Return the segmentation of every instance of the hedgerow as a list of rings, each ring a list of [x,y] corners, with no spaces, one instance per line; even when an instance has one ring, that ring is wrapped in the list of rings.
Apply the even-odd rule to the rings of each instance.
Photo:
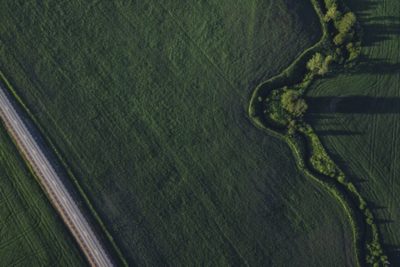
[[[257,126],[285,140],[289,145],[294,153],[298,167],[309,177],[325,186],[339,201],[345,209],[350,219],[353,230],[357,254],[358,265],[389,266],[388,257],[384,254],[380,239],[379,232],[372,213],[368,207],[367,203],[358,191],[355,185],[347,178],[345,174],[330,157],[311,126],[303,120],[303,116],[307,109],[307,105],[302,96],[313,81],[319,76],[323,76],[331,71],[331,66],[344,66],[353,61],[359,56],[361,51],[360,30],[355,14],[350,11],[339,0],[311,0],[320,19],[323,31],[323,35],[320,41],[305,51],[283,72],[256,87],[250,100],[249,115]]]

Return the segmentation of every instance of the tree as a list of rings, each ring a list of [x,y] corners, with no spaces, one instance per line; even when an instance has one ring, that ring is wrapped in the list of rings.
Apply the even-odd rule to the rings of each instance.
[[[288,133],[291,137],[292,136],[296,133],[296,121],[294,120],[289,120],[287,127],[288,127]]]
[[[343,44],[344,43],[346,38],[346,34],[341,33],[339,32],[334,38],[333,40],[335,44],[335,45],[339,46]]]
[[[334,38],[334,43],[339,46],[343,44],[346,40],[346,39],[350,39],[353,37],[354,33],[354,27],[356,23],[356,17],[353,12],[348,12],[336,23],[335,24],[336,29],[337,27],[338,33]]]
[[[336,21],[340,18],[341,14],[340,11],[338,11],[336,3],[334,3],[329,9],[328,7],[327,13],[325,15],[324,20],[327,22],[332,21],[330,20]]]
[[[308,106],[304,99],[303,99],[298,91],[289,89],[284,92],[281,97],[281,103],[283,108],[287,111],[294,117],[298,118],[303,116],[306,111],[308,107]]]
[[[336,0],[325,0],[324,3],[325,1],[325,5],[327,9],[331,8],[332,6],[337,4]]]
[[[361,47],[359,43],[354,44],[354,43],[351,42],[346,45],[346,48],[349,54],[349,56],[348,60],[351,61],[355,59],[360,55],[361,51]]]
[[[308,61],[307,66],[307,68],[311,71],[317,74],[322,67],[324,60],[324,59],[321,53],[317,53]]]
[[[312,73],[324,76],[329,70],[329,66],[332,62],[333,61],[333,57],[329,55],[326,57],[324,57],[321,53],[317,53],[308,61],[307,66],[307,67]]]
[[[356,22],[356,17],[354,13],[352,12],[347,12],[338,23],[337,28],[340,34],[341,33],[346,34],[350,32],[354,27]]]

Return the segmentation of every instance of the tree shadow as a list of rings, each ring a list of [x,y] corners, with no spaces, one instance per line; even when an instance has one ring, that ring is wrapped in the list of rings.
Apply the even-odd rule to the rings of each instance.
[[[358,18],[361,23],[361,26],[363,30],[363,36],[362,40],[363,46],[372,46],[376,44],[385,40],[391,39],[395,35],[400,35],[400,27],[399,18],[396,16],[375,16],[377,10],[384,5],[384,2],[379,0],[352,0],[347,3],[352,11],[354,11]]]
[[[336,136],[353,135],[361,135],[365,132],[358,131],[340,130],[333,129],[331,130],[327,129],[329,130],[320,130],[316,131],[317,135],[322,137],[325,136]]]
[[[397,265],[396,264],[400,263],[400,246],[396,245],[388,244],[383,244],[384,249],[392,264],[395,264],[392,266],[399,266]]]
[[[372,211],[377,210],[383,210],[387,208],[386,206],[379,205],[373,202],[369,201],[367,201],[367,204],[368,206]]]
[[[344,67],[344,69],[342,65],[332,65],[332,71],[326,74],[321,80],[328,80],[337,77],[338,74],[347,74],[345,75],[352,74],[356,75],[371,74],[375,75],[396,74],[400,74],[400,62],[392,63],[394,62],[389,62],[385,59],[369,58],[364,55],[360,55],[356,62],[349,64]]]
[[[317,135],[321,137],[336,136],[363,135],[362,134],[366,133],[357,129],[349,129],[349,124],[344,128],[342,123],[336,119],[340,118],[337,114],[333,112],[329,114],[327,113],[321,112],[320,108],[315,108],[317,107],[310,108],[309,100],[307,99],[309,106],[309,110],[305,116],[304,120],[311,125],[318,125],[318,127],[314,127],[314,130]],[[316,98],[312,100],[318,101],[318,99]]]
[[[400,63],[395,63],[387,62],[386,60],[382,59],[376,59],[366,58],[365,56],[361,56],[358,60],[357,65],[350,69],[346,69],[341,72],[346,71],[346,73],[365,74],[396,74],[400,73]]]
[[[389,224],[395,222],[394,220],[390,219],[382,219],[376,218],[378,219],[375,219],[376,224],[378,225]]]
[[[347,176],[355,185],[367,182],[367,180],[363,178],[361,178],[355,174],[354,173],[346,161],[338,154],[328,148],[326,147],[328,146],[324,146],[326,149],[329,155],[335,163]],[[349,135],[349,133],[346,134]]]
[[[333,96],[311,97],[307,97],[307,102],[309,107],[308,112],[312,114],[347,114],[356,114],[360,113],[365,114],[396,114],[400,113],[400,97],[373,97],[367,96],[355,95],[353,96]]]
[[[356,13],[358,17],[362,18],[366,18],[366,17],[371,15],[372,11],[376,9],[381,4],[380,1],[376,0],[352,0],[345,3],[350,7],[350,9]]]
[[[400,35],[400,23],[398,22],[398,18],[391,16],[385,16],[383,17],[377,17],[369,19],[367,23],[362,24],[364,34],[362,40],[363,46],[372,46],[377,43],[393,38],[394,35]]]

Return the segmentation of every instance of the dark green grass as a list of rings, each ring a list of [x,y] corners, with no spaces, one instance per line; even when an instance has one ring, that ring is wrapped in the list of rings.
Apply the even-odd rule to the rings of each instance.
[[[400,2],[394,0],[376,1],[367,1],[349,0],[349,5],[357,14],[364,30],[364,56],[361,60],[360,64],[353,73],[342,74],[332,79],[323,79],[310,89],[309,94],[316,105],[311,107],[314,113],[309,119],[324,143],[337,160],[358,182],[357,186],[361,189],[361,194],[369,201],[378,220],[379,229],[382,233],[385,249],[393,265],[398,265],[400,261],[400,212],[399,208],[400,198],[400,166],[399,162],[400,108],[400,30]],[[341,101],[336,97],[343,97]]]
[[[50,204],[41,190],[35,179],[29,172],[21,158],[13,156],[18,153],[1,125],[0,134],[0,232],[0,266],[86,266],[86,262],[79,251],[75,242]]]
[[[128,260],[139,265],[215,265],[336,266],[353,265],[352,233],[346,217],[334,198],[298,174],[290,151],[285,144],[255,129],[245,115],[249,96],[254,85],[277,73],[291,63],[296,56],[320,38],[319,23],[309,1],[209,1],[188,4],[184,1],[142,1],[129,5],[127,1],[69,2],[49,1],[42,5],[32,1],[13,1],[5,2],[0,14],[3,19],[0,29],[0,66],[45,130],[64,156]]]

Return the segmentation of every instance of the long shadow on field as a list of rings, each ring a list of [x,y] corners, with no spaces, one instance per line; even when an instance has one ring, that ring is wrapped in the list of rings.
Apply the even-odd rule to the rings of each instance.
[[[389,16],[387,17],[379,17],[369,20],[372,21],[362,25],[364,31],[363,44],[365,46],[371,46],[377,43],[393,38],[394,35],[400,35],[400,24],[397,18]]]
[[[387,253],[388,256],[391,261],[392,264],[395,264],[392,266],[397,266],[399,265],[395,265],[400,263],[400,255],[399,250],[400,252],[400,247],[395,245],[388,244],[384,244],[384,248]]]
[[[346,1],[346,4],[348,4],[351,10],[355,12],[359,18],[363,19],[369,17],[373,12],[373,11],[377,9],[381,3],[380,4],[380,0],[352,0],[350,1]]]
[[[398,16],[376,16],[377,10],[384,9],[384,1],[378,0],[352,0],[347,2],[351,9],[355,12],[357,16],[360,20],[363,31],[363,41],[362,39],[363,46],[371,46],[382,41],[390,39],[395,35],[400,35],[400,24]]]
[[[353,68],[349,70],[343,70],[348,73],[363,74],[367,73],[376,74],[393,74],[400,73],[400,63],[394,63],[388,62],[384,60],[378,59],[372,59],[362,56],[359,60],[357,65]]]
[[[370,58],[362,54],[357,61],[356,65],[349,68],[340,69],[333,72],[329,73],[325,76],[325,79],[333,78],[337,76],[337,74],[354,74],[358,75],[367,74],[381,75],[388,74],[400,74],[400,62],[388,62],[386,59]]]
[[[338,118],[338,114],[335,112],[324,112],[320,110],[323,108],[315,107],[317,105],[313,103],[313,107],[309,108],[309,109],[305,117],[305,120],[312,125],[318,124],[320,126],[324,126],[323,130],[318,127],[314,130],[318,136],[322,137],[329,136],[339,136],[358,135],[362,135],[366,133],[355,128],[353,129],[349,129],[349,125],[347,125],[344,128],[342,123],[336,120]],[[342,160],[334,158],[334,154],[333,156],[334,160],[339,163],[343,161]],[[320,98],[316,98],[311,102],[316,102]],[[307,99],[309,105],[310,107],[309,101]]]
[[[309,106],[309,111],[310,115],[317,114],[327,114],[331,113],[334,114],[347,113],[352,114],[356,113],[369,114],[395,114],[400,113],[400,97],[376,97],[362,96],[356,95],[354,96],[349,96],[343,97],[339,96],[325,97],[307,97],[307,102]]]
[[[342,130],[333,129],[331,130],[323,130],[317,131],[315,132],[319,135],[317,136],[335,136],[352,135],[360,135],[364,133],[360,131],[356,131]]]

